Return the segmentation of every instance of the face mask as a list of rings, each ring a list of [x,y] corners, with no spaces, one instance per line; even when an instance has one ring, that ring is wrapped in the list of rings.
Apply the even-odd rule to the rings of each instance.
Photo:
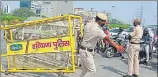
[[[102,27],[106,24],[102,24],[100,26]]]
[[[100,26],[102,27],[105,26],[105,23],[101,24],[100,22]],[[103,22],[103,21],[102,20],[102,22]]]
[[[133,23],[134,26],[137,26],[135,25],[137,24]]]

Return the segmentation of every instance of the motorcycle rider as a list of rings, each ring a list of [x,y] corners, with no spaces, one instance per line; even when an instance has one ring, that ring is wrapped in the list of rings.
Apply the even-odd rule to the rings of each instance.
[[[154,42],[153,44],[154,38],[154,32],[153,34],[152,29],[147,28],[149,29],[149,34],[151,37],[152,38],[149,44],[149,51],[151,51],[151,57],[150,55],[149,59],[152,59],[153,51],[153,46]]]
[[[144,31],[142,39],[143,40],[145,44],[142,44],[145,46],[143,46],[145,50],[146,56],[146,61],[145,62],[147,66],[149,62],[149,56],[150,58],[149,53],[149,51],[150,47],[149,49],[150,43],[152,40],[152,38],[149,34],[149,29],[148,28],[144,28],[144,29],[143,33]]]
[[[125,40],[125,35],[123,34],[123,30],[125,30],[121,27],[120,26],[117,38],[119,45],[122,45],[124,40]],[[124,58],[123,53],[119,53],[120,56],[123,60]]]
[[[158,53],[158,28],[154,37],[154,41],[153,44],[154,42],[154,46],[156,49],[156,53]],[[158,66],[158,63],[155,65]]]
[[[109,28],[106,24],[103,28],[104,33],[109,36],[110,36],[110,33]],[[104,44],[104,48],[105,47],[103,51],[104,52],[105,51],[108,46],[109,48],[109,43],[105,40],[103,40]]]
[[[157,42],[158,38],[158,30],[157,28],[156,35],[155,33],[153,42],[155,49],[156,47],[156,52],[158,52],[158,40]]]

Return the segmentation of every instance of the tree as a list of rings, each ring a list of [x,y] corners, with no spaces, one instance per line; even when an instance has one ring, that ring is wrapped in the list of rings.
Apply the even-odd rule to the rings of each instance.
[[[21,21],[25,20],[24,19],[19,17],[7,14],[5,14],[1,16],[1,20],[3,25],[18,24],[16,23],[19,23]]]
[[[122,24],[124,23],[116,19],[112,19],[110,23],[113,24]]]
[[[47,18],[47,16],[43,15],[42,18]]]
[[[13,15],[16,16],[23,18],[26,18],[32,16],[36,16],[36,14],[32,11],[30,10],[32,9],[26,8],[21,8],[17,9],[13,11]]]
[[[129,28],[131,26],[128,24],[111,24],[109,25],[110,29],[113,28],[117,28],[121,27],[125,29]]]

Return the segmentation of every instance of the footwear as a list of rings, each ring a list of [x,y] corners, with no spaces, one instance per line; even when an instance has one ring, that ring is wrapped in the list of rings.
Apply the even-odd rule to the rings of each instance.
[[[135,74],[131,75],[134,77],[138,77],[139,76]]]
[[[147,67],[149,64],[149,62],[147,61],[145,63]]]
[[[130,75],[125,75],[122,77],[133,77]]]
[[[121,58],[121,59],[125,59],[123,55]]]

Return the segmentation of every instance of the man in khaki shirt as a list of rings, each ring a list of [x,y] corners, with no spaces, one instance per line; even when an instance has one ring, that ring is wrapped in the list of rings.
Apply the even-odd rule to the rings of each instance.
[[[104,39],[110,43],[112,45],[117,48],[117,50],[121,52],[125,50],[124,49],[123,47],[118,45],[109,38],[110,37],[106,35],[101,28],[103,27],[101,26],[104,26],[107,19],[107,16],[106,15],[102,13],[98,13],[96,17],[96,18],[95,22],[93,22],[87,23],[85,27],[84,28],[84,34],[83,39],[81,43],[80,49],[79,50],[81,62],[82,73],[81,73],[80,77],[84,77],[84,76],[88,71],[91,76],[88,77],[94,77],[93,75],[96,71],[95,62],[94,64],[93,54],[92,52],[95,47],[98,40],[100,39]]]
[[[135,19],[133,24],[134,24],[135,27],[133,31],[130,35],[131,36],[130,43],[128,51],[128,75],[122,76],[125,77],[138,77],[139,73],[139,59],[138,59],[140,48],[140,42],[143,35],[143,30],[141,26],[140,25],[141,22],[140,19]]]

